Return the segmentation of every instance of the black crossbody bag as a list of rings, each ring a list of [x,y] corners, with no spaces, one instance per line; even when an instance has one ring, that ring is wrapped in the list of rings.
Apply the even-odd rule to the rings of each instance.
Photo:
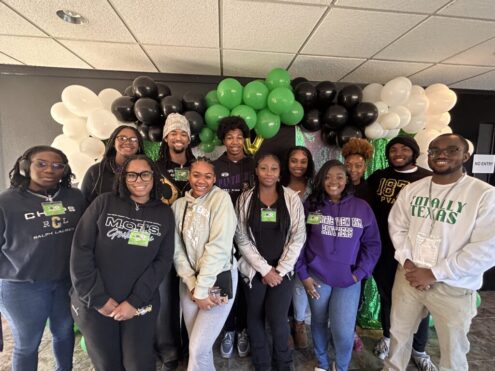
[[[233,292],[232,275],[230,270],[224,271],[218,274],[215,281],[214,286],[219,287],[221,291],[221,296],[226,296],[230,299],[234,298],[233,297]],[[195,270],[193,265],[188,255],[183,235],[184,224],[185,218],[187,211],[188,206],[188,202],[186,202],[182,220],[181,231],[180,235],[186,254],[187,259],[193,271],[195,271],[196,275],[199,274]],[[231,251],[231,263],[233,263],[233,248]]]

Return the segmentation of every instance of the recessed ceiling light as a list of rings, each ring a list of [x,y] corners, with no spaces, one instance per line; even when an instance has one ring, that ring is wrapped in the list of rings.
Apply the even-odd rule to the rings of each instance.
[[[88,20],[85,18],[80,14],[74,11],[68,10],[58,10],[56,13],[58,17],[62,19],[64,21],[73,24],[81,24],[88,23]]]

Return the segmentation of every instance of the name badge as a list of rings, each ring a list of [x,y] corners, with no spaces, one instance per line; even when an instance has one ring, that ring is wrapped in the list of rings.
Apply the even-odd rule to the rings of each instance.
[[[174,171],[174,179],[177,181],[187,181],[188,179],[189,170],[186,168],[175,168]]]
[[[426,235],[422,233],[419,233],[416,238],[416,240],[413,252],[413,260],[416,265],[423,268],[430,268],[436,265],[437,263],[441,240],[440,238]]]
[[[308,215],[307,220],[307,224],[309,224],[316,225],[321,223],[321,214],[319,213],[310,212]]]
[[[44,212],[46,216],[52,216],[65,214],[65,209],[61,201],[52,202],[54,201],[50,202],[42,202],[41,204]]]
[[[136,230],[132,230],[130,234],[128,244],[132,245],[139,246],[147,247],[149,243],[150,239],[150,233],[145,231]]]
[[[277,214],[276,209],[264,208],[262,208],[261,211],[261,221],[264,222],[276,222],[276,218]]]

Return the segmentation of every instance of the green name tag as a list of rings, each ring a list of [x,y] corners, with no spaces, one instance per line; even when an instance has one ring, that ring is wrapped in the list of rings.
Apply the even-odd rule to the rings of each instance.
[[[61,201],[56,201],[58,202],[44,202],[41,204],[44,212],[46,216],[50,216],[59,215],[65,214],[65,209]]]
[[[276,222],[276,217],[277,213],[275,209],[263,209],[265,208],[261,209],[261,221],[264,222]]]
[[[309,213],[307,219],[307,224],[314,224],[314,225],[322,223],[321,222],[321,214],[317,213]]]
[[[128,245],[129,244],[131,245],[147,247],[149,243],[150,239],[150,233],[145,231],[135,230],[134,230],[130,233]]]
[[[186,168],[175,168],[174,171],[174,179],[177,181],[187,181],[188,179],[189,170]]]

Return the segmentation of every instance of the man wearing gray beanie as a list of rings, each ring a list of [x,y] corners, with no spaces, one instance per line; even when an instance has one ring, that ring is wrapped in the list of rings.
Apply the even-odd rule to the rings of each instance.
[[[374,349],[374,354],[382,360],[386,358],[389,352],[390,340],[390,317],[391,311],[392,289],[398,264],[394,257],[395,250],[388,231],[388,217],[391,209],[401,189],[408,184],[430,175],[431,172],[416,165],[416,160],[421,152],[414,138],[407,136],[397,136],[388,143],[385,150],[385,154],[390,166],[374,172],[367,180],[371,195],[371,206],[375,214],[379,226],[382,243],[382,252],[373,273],[380,295],[381,310],[380,314],[383,332],[383,337],[379,340]],[[419,370],[424,371],[436,371],[437,369],[425,351],[428,335],[429,316],[422,320],[414,337],[412,357]]]

